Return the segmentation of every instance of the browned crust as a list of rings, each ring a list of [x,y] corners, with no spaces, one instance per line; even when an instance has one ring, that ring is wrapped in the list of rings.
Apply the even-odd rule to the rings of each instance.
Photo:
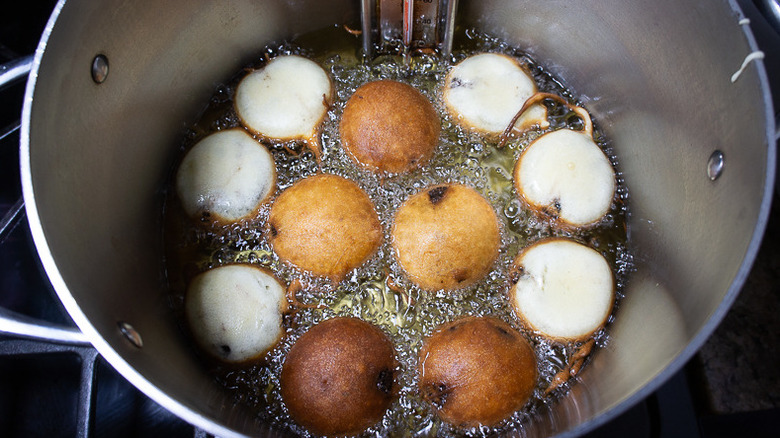
[[[429,187],[406,200],[396,213],[392,231],[394,252],[401,266],[413,282],[425,290],[453,290],[466,287],[480,280],[490,269],[497,257],[500,244],[500,229],[497,217],[491,205],[473,189],[460,184],[447,184]]]
[[[370,169],[392,173],[405,172],[427,163],[430,159],[438,142],[441,125],[439,117],[429,100],[410,85],[394,81],[382,80],[367,83],[357,89],[347,103],[343,113],[340,125],[340,135],[343,147],[354,161]]]
[[[507,418],[526,404],[537,384],[538,373],[535,353],[523,336],[504,321],[491,317],[464,317],[439,327],[430,338],[425,340],[419,354],[419,384],[422,397],[434,406],[439,417],[451,424],[462,427],[472,427],[481,425],[492,426]]]
[[[348,272],[364,263],[378,248],[382,240],[382,228],[377,214],[368,196],[354,183],[342,177],[329,174],[320,174],[299,181],[282,193],[272,205],[268,221],[269,238],[274,250],[280,258],[316,275],[330,278],[336,282],[341,281]]]
[[[355,435],[378,422],[398,392],[395,377],[397,365],[393,345],[387,336],[378,328],[364,321],[354,318],[334,318],[320,323],[309,330],[294,344],[284,363],[281,375],[281,395],[292,418],[311,432],[318,435]]]

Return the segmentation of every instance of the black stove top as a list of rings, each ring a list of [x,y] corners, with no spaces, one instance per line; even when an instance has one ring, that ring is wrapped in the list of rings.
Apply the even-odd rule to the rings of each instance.
[[[0,351],[0,437],[205,437],[209,435],[174,416],[134,388],[77,335],[71,336],[67,330],[75,326],[56,297],[38,261],[22,207],[19,171],[19,121],[25,82],[21,80],[0,90],[0,280],[0,310],[0,314],[10,312],[20,319],[43,321],[64,336],[57,341],[7,334],[24,330],[0,327]],[[780,319],[773,314],[780,304],[780,200],[777,193],[767,232],[755,266],[739,298],[716,332],[694,359],[657,391],[612,421],[587,435],[591,437],[674,437],[777,436],[780,424]],[[39,36],[54,5],[54,0],[29,0],[20,5],[2,8],[8,13],[0,14],[0,64],[34,53]],[[773,30],[760,14],[760,9],[773,0],[740,0],[761,48],[766,52],[765,64],[775,89],[780,89],[780,31]],[[774,94],[775,108],[780,108],[780,92]]]

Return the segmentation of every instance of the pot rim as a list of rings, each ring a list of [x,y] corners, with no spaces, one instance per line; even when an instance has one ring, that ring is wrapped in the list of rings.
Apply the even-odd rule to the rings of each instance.
[[[226,437],[240,437],[245,436],[214,421],[169,395],[137,371],[103,338],[78,305],[61,275],[53,255],[50,251],[37,206],[31,172],[30,133],[33,98],[39,70],[48,42],[58,18],[68,0],[59,0],[54,9],[45,27],[35,53],[24,96],[20,135],[20,164],[22,189],[29,226],[37,252],[46,273],[58,297],[73,320],[97,351],[125,378],[146,395],[169,411],[195,426],[217,436]],[[702,346],[719,324],[734,302],[746,280],[758,253],[768,221],[775,184],[776,162],[776,124],[768,78],[764,63],[760,58],[753,62],[756,69],[763,98],[766,122],[767,160],[764,190],[756,223],[745,255],[735,277],[723,299],[713,313],[681,352],[645,385],[631,395],[599,414],[558,435],[564,437],[581,435],[610,421],[651,394],[681,369]],[[759,50],[751,29],[747,26],[740,26],[751,51]],[[727,0],[739,20],[745,15],[736,0]]]
[[[628,397],[602,413],[556,436],[563,437],[578,436],[607,423],[653,393],[683,367],[703,345],[716,329],[731,307],[738,296],[751,270],[763,240],[769,218],[775,185],[777,157],[777,126],[768,76],[762,59],[755,59],[754,63],[762,92],[766,126],[767,158],[764,189],[755,227],[743,260],[726,294],[716,309],[682,351],[645,385]],[[740,26],[749,46],[751,52],[760,51],[750,26]],[[736,0],[727,0],[738,20],[745,18],[744,13]]]
[[[23,104],[20,137],[20,166],[22,178],[22,190],[28,222],[35,246],[42,265],[56,293],[70,316],[89,341],[111,366],[132,384],[150,398],[174,414],[195,426],[221,437],[241,437],[246,436],[215,422],[172,397],[151,382],[131,366],[100,334],[83,312],[71,293],[60,273],[53,255],[50,251],[36,203],[31,172],[30,137],[31,116],[34,92],[42,59],[46,50],[47,44],[59,16],[68,0],[58,0],[47,22],[35,52],[32,67],[27,81]]]

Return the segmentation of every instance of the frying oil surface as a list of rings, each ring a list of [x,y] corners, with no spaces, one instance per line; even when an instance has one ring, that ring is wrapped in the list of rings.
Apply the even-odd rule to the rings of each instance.
[[[299,279],[305,286],[296,296],[304,305],[286,318],[286,336],[268,355],[266,363],[242,368],[213,367],[214,377],[234,394],[237,402],[255,408],[262,420],[301,435],[309,434],[291,422],[279,395],[279,377],[286,354],[298,338],[312,325],[335,316],[354,316],[375,324],[390,335],[397,351],[399,396],[381,422],[363,434],[381,436],[480,436],[526,426],[538,407],[553,400],[543,393],[555,374],[562,369],[577,345],[564,345],[544,340],[520,326],[509,305],[507,270],[518,252],[528,244],[548,236],[567,236],[593,247],[607,258],[616,276],[618,298],[632,261],[626,245],[626,188],[618,171],[618,198],[607,215],[598,225],[582,230],[556,231],[548,220],[541,219],[522,207],[512,186],[513,165],[523,148],[545,131],[532,131],[513,139],[502,149],[496,149],[496,143],[459,127],[445,111],[439,95],[448,68],[473,53],[490,51],[508,54],[525,63],[542,91],[550,92],[576,103],[564,88],[524,54],[495,39],[470,31],[465,34],[463,47],[446,60],[433,55],[415,56],[406,64],[401,56],[383,55],[365,64],[360,60],[358,39],[339,28],[329,28],[267,50],[268,57],[298,53],[320,63],[332,77],[336,93],[335,103],[326,116],[321,136],[323,151],[320,170],[312,153],[296,143],[280,144],[266,143],[276,162],[278,178],[277,195],[298,180],[322,171],[347,177],[364,189],[375,205],[384,230],[384,241],[377,254],[337,285],[308,275],[279,260],[270,247],[264,229],[269,209],[264,207],[253,221],[209,231],[187,221],[172,195],[167,204],[165,237],[167,249],[167,264],[173,307],[180,320],[186,284],[193,275],[208,268],[235,262],[250,263],[270,269],[285,285]],[[493,315],[508,322],[527,336],[537,353],[540,379],[529,405],[496,428],[460,430],[439,421],[430,407],[422,401],[417,391],[418,353],[424,339],[440,325],[464,315]],[[475,188],[493,205],[503,229],[499,259],[484,280],[462,291],[426,293],[407,281],[392,254],[390,231],[395,210],[409,196],[430,185],[456,181]],[[391,79],[413,85],[433,102],[442,120],[442,135],[432,160],[424,167],[400,176],[380,176],[356,166],[342,149],[338,132],[339,122],[347,100],[361,84],[380,79]],[[182,152],[210,132],[240,125],[232,107],[232,92],[243,71],[234,80],[218,88],[208,106],[185,140]],[[578,123],[561,105],[549,107],[551,130]],[[615,165],[616,160],[607,142],[597,130],[594,138]],[[598,345],[603,345],[608,339],[604,329],[596,335]]]

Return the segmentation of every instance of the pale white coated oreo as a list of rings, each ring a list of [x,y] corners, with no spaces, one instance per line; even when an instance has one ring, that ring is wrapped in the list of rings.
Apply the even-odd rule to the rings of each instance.
[[[615,285],[612,272],[606,259],[592,248],[568,239],[552,238],[538,242],[523,250],[514,263],[516,282],[510,290],[510,300],[518,317],[534,330],[545,337],[560,340],[583,340],[603,326],[613,306]]]
[[[449,112],[463,125],[488,134],[500,134],[506,130],[514,117],[530,97],[538,92],[534,81],[516,60],[502,54],[492,53],[482,53],[468,57],[453,67],[447,75],[443,92],[443,98]],[[526,128],[534,124],[546,124],[546,111],[542,105],[534,105],[515,123],[515,127]]]
[[[186,154],[177,171],[176,180],[176,191],[185,212],[191,217],[200,219],[204,222],[231,223],[248,217],[255,213],[263,202],[267,200],[275,187],[276,177],[276,170],[273,158],[268,150],[241,128],[233,128],[211,134],[200,141]]]
[[[236,90],[234,100],[236,112],[244,125],[252,132],[271,139],[288,140],[296,139],[312,141],[328,109],[332,94],[332,83],[327,73],[315,62],[298,55],[287,55],[272,59],[264,68],[251,72],[241,80]]]
[[[208,354],[222,361],[230,363],[240,363],[259,358],[273,347],[283,335],[282,316],[287,308],[284,288],[271,274],[260,268],[249,265],[225,265],[204,272],[194,277],[188,286],[185,298],[185,313],[188,324],[196,342]]]
[[[564,129],[542,135],[526,148],[519,158],[514,171],[515,186],[519,195],[531,208],[544,212],[567,224],[575,226],[583,226],[597,222],[609,211],[615,194],[616,186],[615,172],[608,158],[588,133]]]

